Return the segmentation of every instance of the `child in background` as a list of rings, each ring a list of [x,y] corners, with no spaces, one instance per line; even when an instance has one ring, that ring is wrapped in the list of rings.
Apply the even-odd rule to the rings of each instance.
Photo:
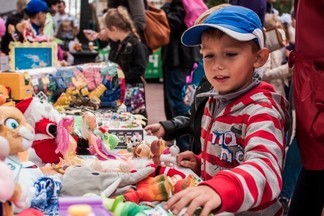
[[[284,151],[285,133],[288,125],[286,121],[288,117],[287,110],[288,103],[284,98],[274,91],[273,87],[261,80],[255,69],[261,67],[267,60],[269,53],[268,49],[264,48],[264,40],[261,21],[254,12],[246,8],[238,6],[228,6],[217,11],[208,16],[204,22],[188,29],[182,36],[182,43],[188,46],[196,46],[201,45],[201,52],[203,56],[205,73],[208,80],[214,88],[209,92],[200,94],[196,97],[208,97],[202,120],[201,136],[202,152],[199,156],[189,151],[181,153],[177,156],[177,163],[181,166],[190,168],[201,176],[204,181],[196,187],[188,188],[176,194],[166,203],[165,208],[170,210],[177,215],[183,208],[188,207],[186,211],[187,215],[191,215],[198,207],[202,207],[201,215],[205,216],[212,211],[216,213],[227,212],[261,215],[278,215],[283,212],[278,199],[282,184],[281,174]]]
[[[121,6],[116,8],[112,8],[108,10],[105,16],[106,32],[110,40],[110,45],[111,49],[109,55],[109,60],[116,63],[120,66],[123,71],[125,75],[125,79],[128,89],[138,87],[144,89],[144,75],[146,68],[148,62],[147,57],[149,51],[148,50],[144,43],[142,43],[137,33],[134,25],[126,8]],[[144,115],[146,118],[147,116],[145,106],[142,106],[145,108],[138,110],[127,110],[129,111]],[[145,100],[144,95],[132,95],[136,98],[141,97],[145,105]]]
[[[63,19],[58,29],[57,38],[61,39],[63,41],[63,45],[62,43],[61,48],[65,51],[69,51],[69,46],[70,42],[74,40],[75,38],[73,30],[72,21],[67,19],[64,20]]]

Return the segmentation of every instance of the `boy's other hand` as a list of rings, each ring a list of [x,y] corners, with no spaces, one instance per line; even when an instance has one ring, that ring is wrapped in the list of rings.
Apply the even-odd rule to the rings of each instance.
[[[159,138],[163,137],[165,134],[165,130],[162,126],[161,124],[157,123],[153,124],[152,124],[145,127],[144,129],[147,131],[148,135],[153,135]]]
[[[191,187],[187,188],[184,190],[177,193],[172,197],[168,200],[164,207],[165,209],[170,210],[177,216],[183,208],[187,207],[185,215],[193,215],[193,214],[197,208],[202,207],[201,216],[206,216],[213,210],[221,206],[221,199],[217,192],[208,186],[202,185],[203,186]]]
[[[197,160],[196,156],[193,152],[189,151],[185,151],[177,155],[176,160],[177,164],[180,166],[189,168],[195,172],[197,171]]]

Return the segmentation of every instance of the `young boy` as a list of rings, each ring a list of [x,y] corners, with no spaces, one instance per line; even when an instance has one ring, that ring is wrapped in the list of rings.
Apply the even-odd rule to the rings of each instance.
[[[191,27],[182,35],[182,43],[188,46],[201,45],[201,52],[203,56],[205,73],[208,80],[215,89],[197,96],[209,97],[202,119],[201,137],[202,153],[197,156],[188,151],[178,155],[177,162],[180,166],[188,167],[200,174],[204,181],[199,186],[186,189],[176,194],[166,203],[165,208],[170,210],[177,215],[184,207],[188,207],[186,212],[189,216],[199,207],[203,207],[201,215],[206,215],[213,210],[217,213],[225,211],[235,213],[244,212],[248,215],[274,215],[281,214],[281,206],[277,199],[282,186],[281,171],[283,161],[285,132],[287,125],[287,101],[273,90],[272,86],[261,81],[255,69],[260,67],[266,62],[269,52],[264,46],[264,39],[260,19],[252,10],[238,6],[227,6],[209,15],[203,23]]]

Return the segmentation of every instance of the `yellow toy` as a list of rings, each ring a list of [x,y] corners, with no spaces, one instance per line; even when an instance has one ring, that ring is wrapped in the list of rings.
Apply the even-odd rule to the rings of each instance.
[[[107,88],[102,84],[101,83],[98,87],[89,93],[89,98],[93,101],[98,102],[96,103],[100,103],[100,99],[99,99],[101,95],[105,92]]]

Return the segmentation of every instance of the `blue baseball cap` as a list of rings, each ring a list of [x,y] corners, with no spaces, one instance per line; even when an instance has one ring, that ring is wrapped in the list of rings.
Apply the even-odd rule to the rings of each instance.
[[[25,11],[32,14],[36,14],[40,12],[48,12],[49,10],[48,6],[47,6],[46,2],[45,2],[42,0],[31,0],[26,4],[25,9]]]
[[[220,30],[229,36],[237,40],[242,41],[248,41],[256,39],[261,49],[264,47],[264,38],[262,30],[262,25],[260,20],[257,14],[253,11],[247,8],[240,6],[226,6],[215,12],[209,15],[202,24],[195,25],[187,29],[183,34],[181,40],[184,45],[189,46],[197,46],[201,44],[201,36],[204,31],[210,28],[216,28]]]

